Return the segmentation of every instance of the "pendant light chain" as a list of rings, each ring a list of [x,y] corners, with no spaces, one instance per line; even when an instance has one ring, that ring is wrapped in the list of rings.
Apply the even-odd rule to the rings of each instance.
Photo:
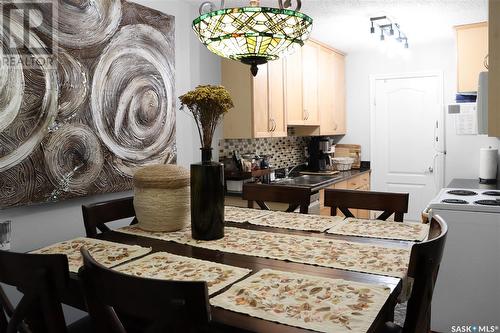
[[[250,6],[253,7],[260,7],[260,0],[250,0]]]

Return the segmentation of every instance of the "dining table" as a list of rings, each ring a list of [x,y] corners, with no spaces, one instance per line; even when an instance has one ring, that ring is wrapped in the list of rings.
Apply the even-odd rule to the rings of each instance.
[[[341,279],[354,282],[386,286],[390,290],[390,294],[373,321],[367,332],[380,332],[386,321],[393,320],[394,308],[403,289],[403,280],[397,277],[332,268],[255,256],[251,253],[245,254],[240,254],[198,247],[196,246],[120,232],[111,230],[97,235],[96,239],[131,245],[137,245],[152,248],[152,252],[166,252],[177,255],[248,269],[255,273],[264,269],[269,269],[333,279]],[[211,317],[213,322],[231,327],[235,331],[243,331],[267,333],[271,332],[290,333],[309,332],[313,331],[251,316],[211,305]],[[226,227],[230,227],[283,234],[305,236],[339,240],[371,245],[409,248],[414,243],[407,241],[330,234],[323,232],[294,230],[243,223],[225,222]],[[62,298],[63,303],[85,311],[86,310],[83,293],[80,284],[78,274],[70,272],[70,281],[69,286]],[[228,286],[211,295],[212,298],[223,293],[231,287]]]

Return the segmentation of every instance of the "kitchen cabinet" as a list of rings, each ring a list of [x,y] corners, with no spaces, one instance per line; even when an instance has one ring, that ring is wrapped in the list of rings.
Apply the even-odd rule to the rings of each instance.
[[[243,138],[280,137],[287,136],[287,126],[294,126],[296,135],[340,135],[346,133],[345,120],[345,62],[344,55],[337,51],[320,43],[310,40],[293,54],[286,56],[281,59],[259,66],[259,71],[256,77],[252,77],[247,66],[238,62],[226,59],[222,59],[222,85],[226,87],[232,96],[235,106],[224,118],[224,139]]]
[[[344,181],[333,184],[327,189],[344,189],[355,190],[370,191],[370,174],[371,173],[367,172],[360,175],[356,176]],[[320,214],[326,216],[330,215],[331,211],[330,207],[324,207],[324,190],[320,190]],[[362,218],[367,219],[370,217],[370,211],[366,210],[356,209],[350,209],[354,216],[358,218]],[[339,216],[345,216],[338,209],[336,214]]]
[[[345,118],[345,56],[324,47],[320,47],[318,55],[318,66],[320,69],[318,77],[318,109],[320,121],[320,135],[340,135],[346,133]]]
[[[314,135],[342,135],[346,133],[345,118],[345,55],[325,45],[315,41],[309,40],[301,50],[302,63],[302,92],[298,91],[295,78],[297,74],[298,56],[290,60],[286,67],[285,83],[287,90],[285,101],[286,105],[288,125],[294,127],[295,134],[303,136]],[[301,102],[298,96],[302,96],[302,113],[295,107]]]
[[[232,60],[222,59],[222,84],[231,94],[235,107],[224,116],[224,139],[243,138],[284,137],[287,133],[286,116],[284,106],[284,89],[283,60],[278,60],[259,66],[259,71],[256,77],[252,77],[248,66]]]
[[[463,25],[455,27],[457,39],[457,45],[458,85],[457,89],[459,93],[473,92],[477,92],[479,73],[487,70],[485,66],[485,59],[488,54],[488,22],[483,22],[481,23]]]
[[[302,60],[303,92],[303,103],[304,125],[311,125],[318,126],[319,124],[318,113],[319,115],[318,104],[318,72],[323,70],[323,68],[319,68],[319,55],[321,46],[313,42],[309,42],[304,45],[302,49]]]
[[[284,58],[284,66],[285,96],[285,108],[287,116],[287,125],[304,125],[305,117],[303,105],[303,95],[302,72],[302,49],[298,49],[295,53],[289,55]]]
[[[488,114],[488,136],[500,137],[500,94],[498,93],[500,90],[500,1],[496,0],[490,0],[489,3],[489,78],[488,93],[489,97]]]
[[[319,74],[323,69],[320,67],[319,56],[322,47],[313,41],[308,41],[304,46],[293,54],[289,55],[284,58],[285,66],[285,88],[286,86],[285,98],[288,126],[320,126],[319,115],[319,88],[318,84]]]

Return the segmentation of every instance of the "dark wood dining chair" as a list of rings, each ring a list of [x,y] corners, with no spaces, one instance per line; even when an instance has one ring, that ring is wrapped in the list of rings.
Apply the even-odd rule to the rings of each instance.
[[[60,300],[69,282],[68,262],[65,255],[53,255],[29,254],[0,251],[0,282],[17,288],[23,295],[18,305],[14,307],[2,289],[0,293],[0,333],[13,333],[17,332],[28,333],[76,333],[91,332],[90,319],[86,317],[67,327],[65,321]]]
[[[386,327],[384,333],[426,333],[430,332],[431,309],[431,304],[434,288],[443,254],[448,230],[446,222],[439,216],[434,216],[430,224],[430,230],[428,240],[424,242],[414,244],[411,251],[410,262],[408,270],[408,277],[413,278],[413,285],[410,297],[408,301],[407,310],[404,325],[405,326],[401,327],[391,322],[386,323]]]
[[[105,224],[107,223],[127,218],[133,217],[131,224],[137,223],[137,219],[135,217],[135,212],[133,204],[133,197],[127,197],[123,198],[86,205],[82,205],[82,213],[87,237],[97,237],[98,231],[103,232],[110,231],[110,228]]]
[[[286,211],[288,212],[292,212],[299,208],[301,213],[306,214],[308,213],[310,202],[311,192],[309,188],[296,187],[290,186],[280,186],[265,184],[260,184],[248,183],[243,185],[243,191],[242,196],[243,200],[248,200],[248,208],[254,208],[254,203],[255,201],[262,210],[270,210],[269,206],[265,202],[287,203],[289,206]]]
[[[379,220],[386,220],[394,213],[394,220],[398,222],[403,222],[404,214],[408,212],[409,193],[403,193],[378,192],[370,191],[349,190],[335,189],[326,189],[324,203],[325,206],[331,207],[331,215],[335,217],[338,208],[346,217],[355,217],[349,209],[357,209],[383,211],[377,218]]]
[[[90,316],[95,324],[95,332],[102,333],[126,333],[129,328],[136,325],[124,325],[120,319],[121,315],[137,320],[141,332],[149,333],[172,332],[198,332],[210,323],[210,309],[208,291],[206,282],[198,281],[170,281],[145,278],[128,275],[106,268],[94,260],[86,249],[81,249],[84,264],[79,272]]]

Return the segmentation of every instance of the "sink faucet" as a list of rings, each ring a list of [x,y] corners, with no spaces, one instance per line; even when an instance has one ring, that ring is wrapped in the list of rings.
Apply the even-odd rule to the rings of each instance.
[[[293,173],[292,172],[296,169],[305,165],[305,163],[300,164],[296,165],[290,169],[289,168],[285,168],[285,178],[289,178],[289,175]]]

